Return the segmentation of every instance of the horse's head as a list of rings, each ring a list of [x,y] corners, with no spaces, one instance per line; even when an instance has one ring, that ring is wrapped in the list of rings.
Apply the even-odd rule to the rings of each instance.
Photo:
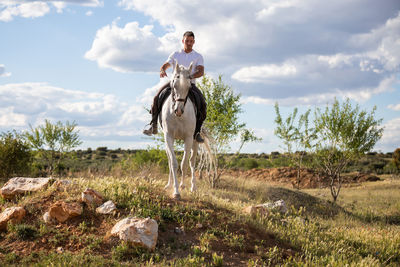
[[[181,65],[179,67],[176,62],[173,77],[171,83],[171,88],[173,103],[173,107],[175,114],[179,117],[184,113],[184,109],[187,99],[189,90],[191,86],[191,81],[189,77],[191,73],[192,69],[192,62],[188,69]]]

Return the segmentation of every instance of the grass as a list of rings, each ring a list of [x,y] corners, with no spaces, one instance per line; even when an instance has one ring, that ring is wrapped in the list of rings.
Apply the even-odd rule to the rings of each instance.
[[[219,188],[211,189],[202,181],[198,182],[199,191],[193,194],[185,190],[181,192],[182,199],[177,201],[170,198],[170,193],[162,189],[166,181],[167,176],[154,172],[142,173],[135,177],[73,178],[74,185],[59,192],[52,186],[45,190],[20,197],[12,202],[0,199],[0,210],[17,205],[25,207],[27,214],[25,221],[16,225],[10,225],[7,232],[0,233],[0,265],[19,266],[77,265],[88,266],[220,266],[228,265],[237,266],[345,266],[398,266],[400,262],[400,180],[387,179],[383,181],[343,188],[337,203],[332,203],[329,191],[325,189],[294,190],[286,187],[270,185],[260,181],[224,176]],[[92,207],[85,206],[83,215],[59,225],[45,225],[40,218],[51,204],[58,200],[77,201],[82,191],[89,186],[117,205],[118,211],[111,215],[97,215]],[[114,223],[128,216],[151,217],[159,223],[159,237],[155,251],[135,248],[108,235]],[[251,217],[243,213],[243,208],[249,205],[275,201],[282,198],[290,209],[286,214],[272,213],[265,217]],[[59,254],[55,251],[61,246],[65,251]]]

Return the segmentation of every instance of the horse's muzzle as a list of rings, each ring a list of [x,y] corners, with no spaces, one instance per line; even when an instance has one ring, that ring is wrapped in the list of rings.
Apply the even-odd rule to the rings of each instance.
[[[174,111],[176,116],[180,117],[180,115],[181,117],[184,112],[183,109],[177,108],[178,109],[174,109],[176,110]]]

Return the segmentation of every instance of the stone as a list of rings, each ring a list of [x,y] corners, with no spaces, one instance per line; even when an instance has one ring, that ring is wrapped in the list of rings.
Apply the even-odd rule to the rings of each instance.
[[[23,194],[29,192],[37,191],[45,188],[49,183],[51,179],[52,178],[32,178],[20,177],[16,177],[11,179],[0,189],[0,194],[6,199],[12,199],[18,194]]]
[[[154,250],[157,242],[158,234],[158,225],[156,221],[152,219],[148,218],[144,219],[132,217],[128,217],[119,221],[117,224],[115,224],[111,231],[111,235],[116,236],[134,246],[141,246],[146,248],[150,250]]]
[[[103,196],[95,190],[88,188],[81,194],[81,201],[86,203],[89,206],[100,206],[103,202]]]
[[[114,203],[111,200],[104,203],[99,207],[96,210],[97,213],[104,214],[109,214],[113,213],[116,209],[116,207]]]
[[[71,218],[81,215],[83,211],[82,205],[79,203],[74,202],[70,203],[68,203],[61,201],[57,201],[57,202],[53,204],[50,208],[48,212],[49,214],[49,221],[51,222],[52,219],[56,219],[59,222],[64,222]]]
[[[287,207],[284,201],[283,200],[279,200],[275,202],[261,204],[257,205],[249,206],[245,208],[244,207],[244,212],[253,216],[257,215],[263,216],[267,215],[271,211],[277,211],[281,213],[286,213],[287,211]]]
[[[198,229],[199,229],[203,228],[203,225],[201,223],[197,223],[195,227]]]
[[[244,207],[244,212],[253,216],[257,215],[264,216],[268,213],[268,210],[262,205],[264,204],[261,204],[257,205],[249,206],[245,208]]]
[[[6,230],[8,222],[15,223],[13,224],[21,222],[24,217],[26,213],[25,209],[21,207],[9,207],[11,208],[7,208],[1,213],[0,214],[0,230]]]
[[[286,213],[288,210],[286,205],[284,201],[282,200],[278,200],[278,201],[271,203],[267,203],[263,204],[265,208],[269,209],[270,210],[275,210],[280,212],[281,213]]]
[[[56,219],[51,217],[49,211],[48,211],[43,215],[43,219],[46,224],[53,224],[57,223],[57,220]]]

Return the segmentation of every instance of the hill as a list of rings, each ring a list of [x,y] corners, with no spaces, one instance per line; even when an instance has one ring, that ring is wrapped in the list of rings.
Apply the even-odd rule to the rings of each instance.
[[[359,186],[344,188],[337,204],[330,202],[329,191],[322,189],[294,190],[286,186],[270,184],[264,180],[235,177],[225,174],[218,189],[210,189],[204,180],[199,182],[199,191],[193,195],[185,189],[182,193],[182,199],[177,201],[170,198],[170,193],[163,190],[167,177],[156,170],[147,170],[132,177],[88,177],[70,178],[73,186],[66,190],[59,191],[53,185],[44,190],[19,197],[12,201],[0,199],[0,210],[13,206],[23,206],[27,212],[25,219],[19,224],[8,226],[8,231],[0,233],[0,262],[4,265],[30,265],[45,266],[49,265],[118,266],[122,265],[173,266],[257,266],[289,264],[294,265],[328,265],[363,264],[367,266],[400,265],[400,213],[399,209],[400,197],[397,193],[400,188],[400,181],[388,179],[373,183],[363,183]],[[83,214],[63,223],[49,224],[44,223],[42,217],[51,204],[58,200],[69,202],[78,201],[83,190],[90,187],[100,192],[106,200],[112,200],[117,206],[117,211],[110,215],[98,215],[91,206],[83,205]],[[158,242],[154,251],[133,247],[111,236],[110,231],[114,224],[126,216],[149,217],[157,221],[159,228]],[[288,207],[288,213],[270,212],[265,216],[251,216],[243,212],[243,207],[278,200],[283,199]]]

